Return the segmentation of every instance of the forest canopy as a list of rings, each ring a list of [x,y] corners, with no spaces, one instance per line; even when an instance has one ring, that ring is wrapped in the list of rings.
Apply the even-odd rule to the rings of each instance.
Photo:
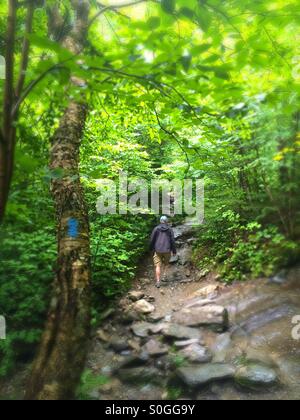
[[[1,112],[0,163],[1,242],[0,251],[0,315],[7,317],[8,339],[0,342],[0,375],[4,376],[20,363],[31,361],[41,337],[47,316],[53,280],[57,278],[56,291],[64,303],[59,285],[76,279],[75,258],[84,260],[79,284],[86,293],[71,295],[80,310],[80,321],[88,325],[90,308],[92,326],[98,325],[104,310],[130,287],[140,258],[147,249],[149,233],[157,218],[153,215],[99,215],[96,210],[98,193],[96,180],[103,178],[117,180],[121,171],[126,172],[130,179],[202,179],[205,183],[205,222],[200,228],[193,259],[199,267],[217,270],[224,282],[268,276],[299,260],[300,104],[300,58],[299,41],[300,3],[295,0],[227,0],[107,0],[52,0],[0,1],[0,88]],[[69,217],[79,219],[81,235],[73,249],[64,241]],[[79,347],[85,335],[79,327],[76,331]],[[56,319],[64,319],[58,308],[53,308]],[[32,394],[40,392],[35,384]],[[49,363],[45,377],[52,368]]]

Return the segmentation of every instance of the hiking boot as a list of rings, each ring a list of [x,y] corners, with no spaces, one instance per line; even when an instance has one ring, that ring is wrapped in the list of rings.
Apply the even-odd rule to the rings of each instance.
[[[156,283],[156,288],[160,289],[159,288],[161,287],[161,283],[159,282]]]

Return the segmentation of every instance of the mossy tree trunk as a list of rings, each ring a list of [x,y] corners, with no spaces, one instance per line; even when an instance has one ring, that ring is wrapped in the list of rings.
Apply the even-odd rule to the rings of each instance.
[[[70,100],[52,141],[50,169],[58,172],[62,175],[52,180],[51,191],[55,203],[58,227],[57,233],[58,241],[58,257],[54,293],[47,322],[40,346],[33,367],[32,373],[27,386],[26,399],[41,400],[64,400],[73,398],[78,383],[85,363],[90,329],[90,249],[88,216],[79,175],[79,161],[80,145],[87,114],[87,105],[84,100]],[[61,42],[64,47],[69,49],[75,56],[82,51],[86,38],[88,26],[89,1],[71,1],[74,11],[74,21],[73,28]],[[56,22],[50,21],[52,27],[59,29],[60,18],[58,8],[50,15],[58,17]],[[84,82],[72,77],[70,81],[72,85],[79,89]]]

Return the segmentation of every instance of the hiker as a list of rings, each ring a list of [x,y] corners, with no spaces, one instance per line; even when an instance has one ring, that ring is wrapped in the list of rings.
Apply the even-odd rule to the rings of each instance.
[[[151,238],[151,249],[154,253],[154,263],[156,271],[156,287],[160,289],[161,283],[161,273],[163,281],[167,280],[166,279],[166,274],[168,265],[170,261],[171,255],[175,256],[177,252],[176,249],[174,233],[172,229],[168,223],[168,217],[162,216],[160,220],[160,225],[156,227],[153,231]]]

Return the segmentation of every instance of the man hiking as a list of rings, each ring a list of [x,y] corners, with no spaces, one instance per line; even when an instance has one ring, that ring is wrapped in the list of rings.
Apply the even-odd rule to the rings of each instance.
[[[163,279],[165,279],[167,268],[170,261],[171,255],[175,256],[177,252],[176,249],[174,233],[172,229],[168,223],[168,219],[166,216],[162,216],[160,220],[160,225],[156,227],[153,231],[151,238],[151,249],[154,253],[154,263],[156,271],[156,287],[160,289],[161,283],[161,274],[163,274]]]

